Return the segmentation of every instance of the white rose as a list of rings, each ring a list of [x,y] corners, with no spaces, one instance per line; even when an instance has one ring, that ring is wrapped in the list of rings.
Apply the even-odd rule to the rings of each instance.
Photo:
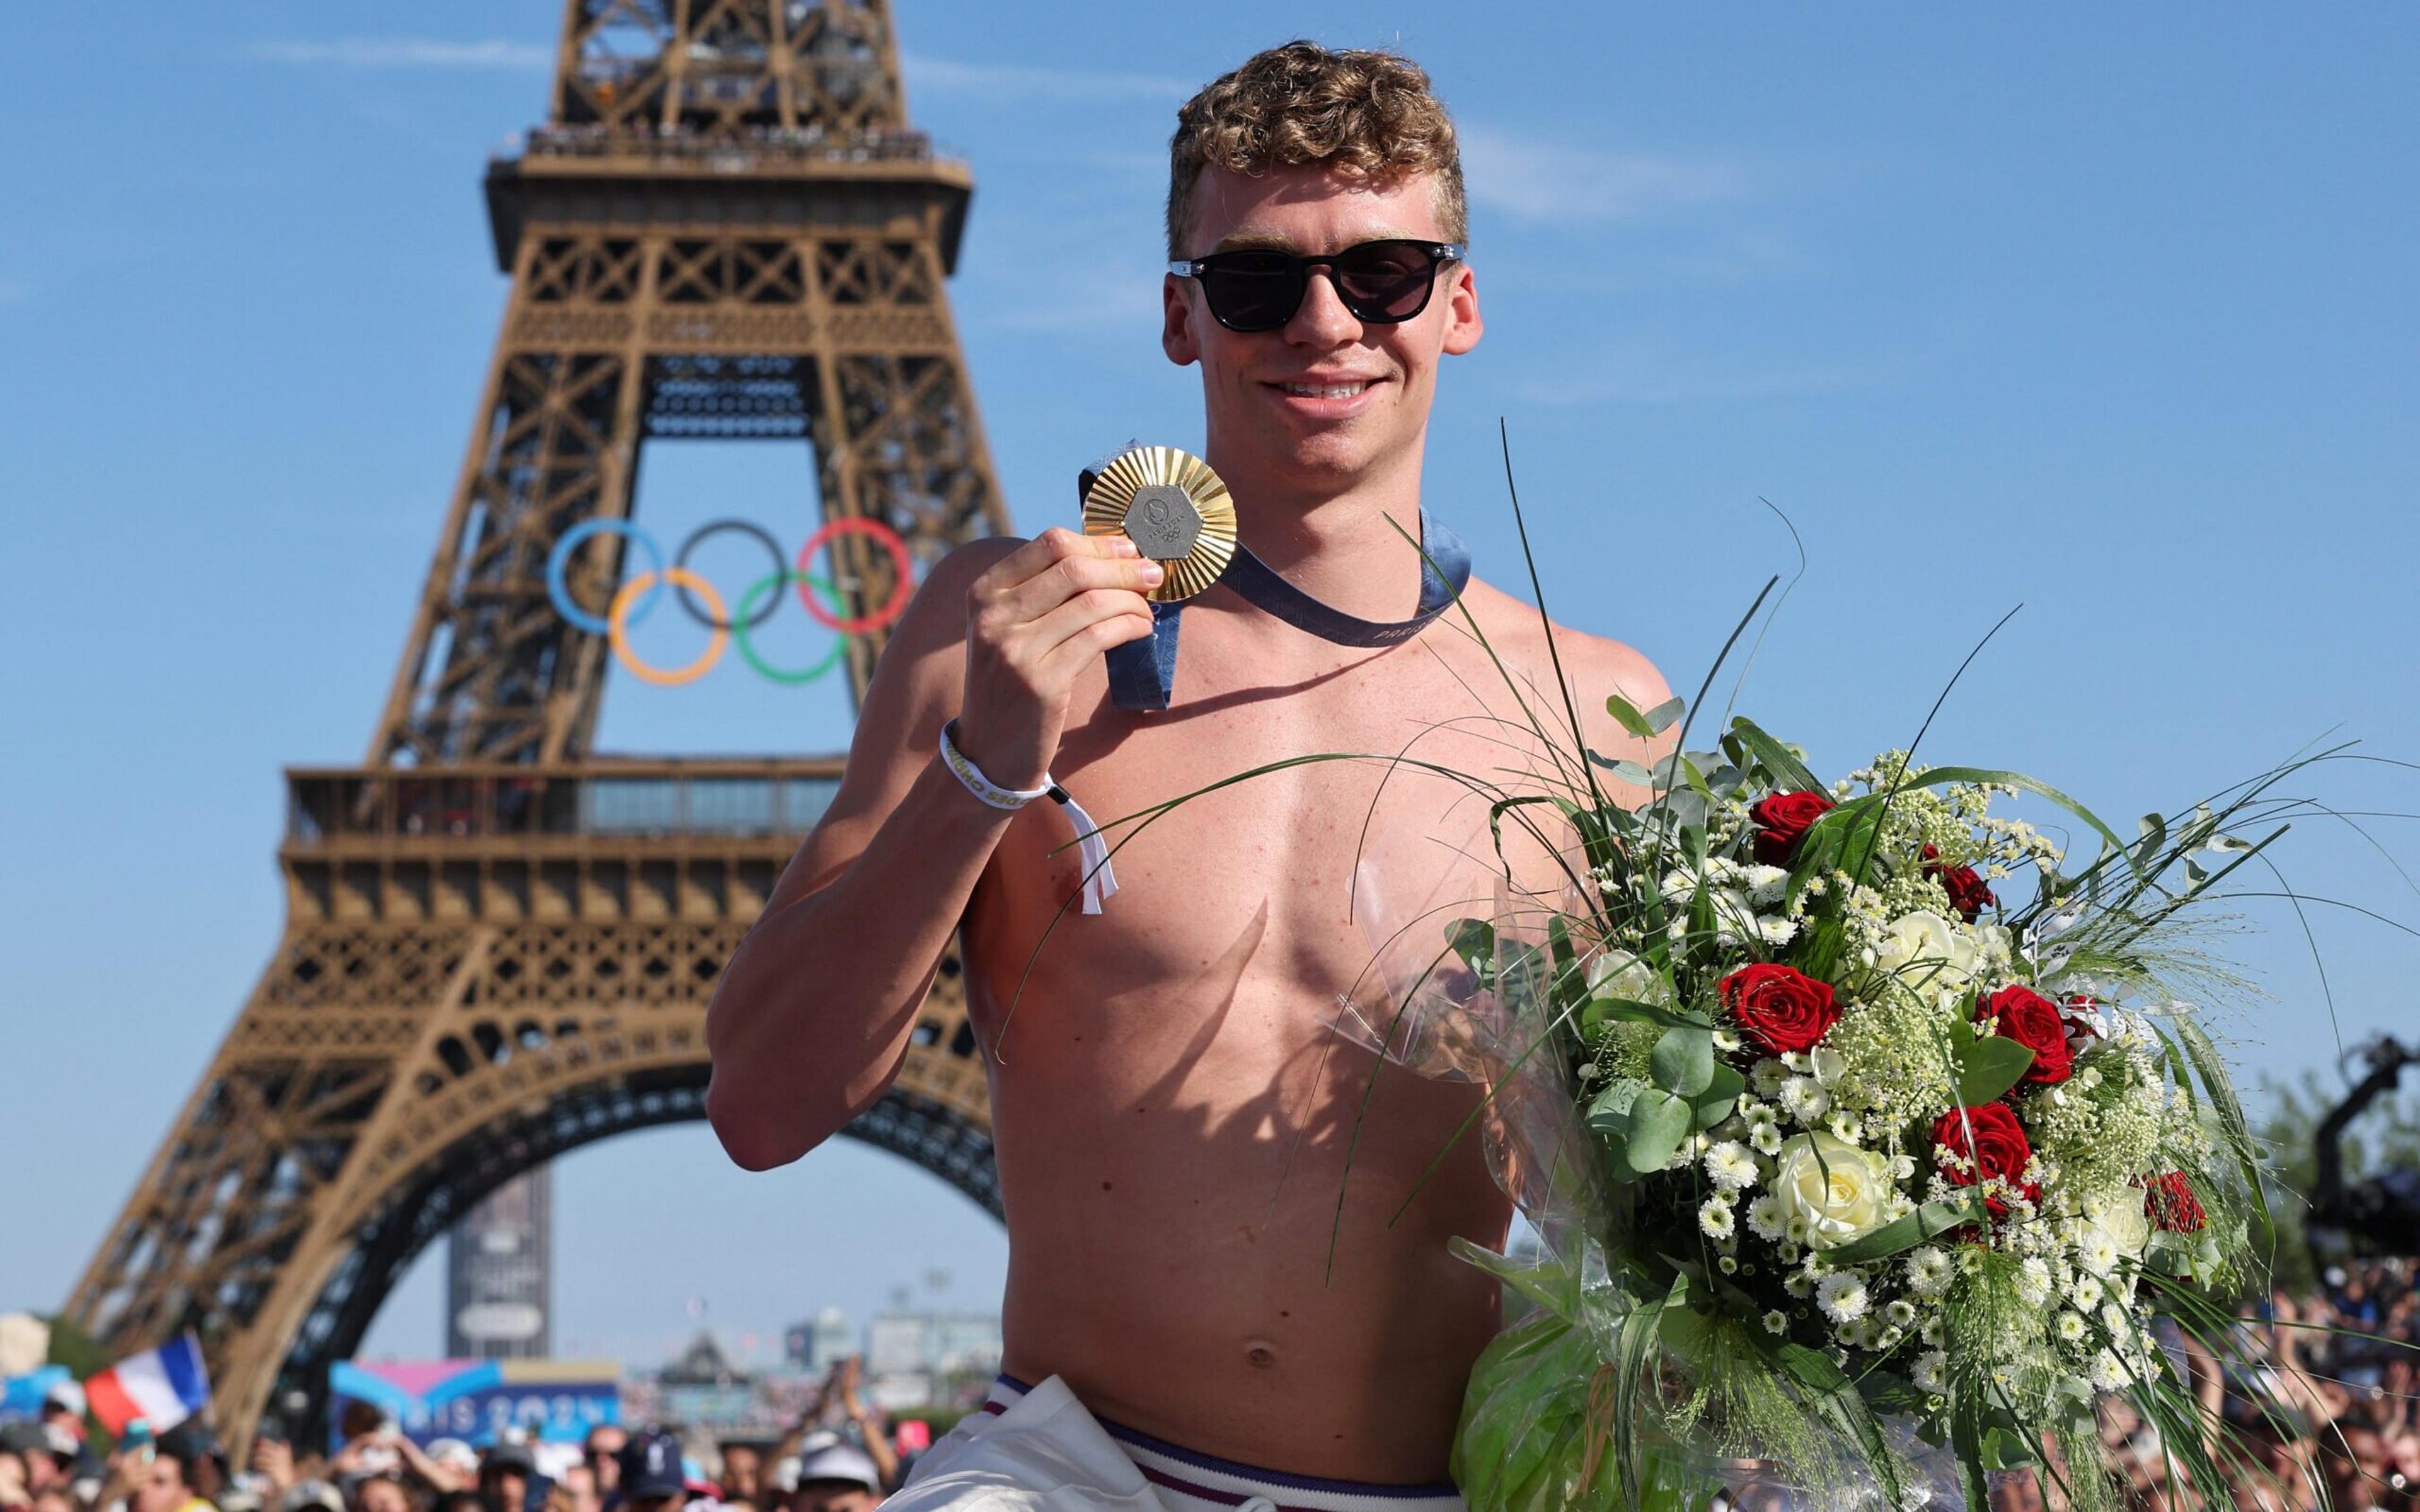
[[[1616,997],[1660,1006],[1671,1006],[1673,999],[1669,986],[1649,963],[1627,949],[1608,949],[1590,961],[1587,974],[1590,997]]]
[[[1980,963],[1980,951],[1971,932],[1930,912],[1920,911],[1901,917],[1891,925],[1877,954],[1876,964],[1883,970],[1908,978],[1912,984],[1951,992],[1961,991],[1972,980]]]
[[[1884,1163],[1877,1157],[1826,1133],[1802,1134],[1785,1142],[1776,1159],[1776,1169],[1769,1189],[1786,1219],[1803,1220],[1807,1244],[1822,1250],[1848,1242],[1878,1227],[1885,1219],[1887,1200],[1893,1190]]]
[[[2148,1246],[2151,1236],[2151,1224],[2138,1191],[2129,1188],[2116,1194],[2103,1192],[2087,1198],[2083,1207],[2089,1225],[2109,1237],[2123,1255],[2139,1259]]]

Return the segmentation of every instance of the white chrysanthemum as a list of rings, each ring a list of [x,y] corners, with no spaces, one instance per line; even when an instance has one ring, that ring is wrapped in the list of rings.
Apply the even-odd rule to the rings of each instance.
[[[1948,1386],[1947,1372],[1948,1359],[1946,1351],[1935,1350],[1920,1355],[1911,1367],[1910,1380],[1918,1390],[1933,1394],[1947,1393]]]
[[[1777,1335],[1784,1335],[1789,1332],[1790,1320],[1787,1315],[1779,1309],[1766,1311],[1761,1320],[1767,1331]]]
[[[1800,933],[1800,921],[1781,916],[1768,916],[1758,918],[1755,923],[1756,933],[1763,944],[1773,947],[1788,945]]]
[[[1954,1276],[1954,1265],[1949,1256],[1938,1247],[1925,1246],[1908,1255],[1905,1266],[1909,1288],[1917,1297],[1935,1300],[1947,1292]]]
[[[1863,1119],[1855,1114],[1841,1110],[1834,1110],[1826,1121],[1826,1128],[1835,1137],[1851,1144],[1862,1144],[1865,1133]]]
[[[1784,1288],[1792,1297],[1804,1300],[1812,1294],[1815,1285],[1814,1278],[1803,1271],[1793,1271],[1784,1278]]]
[[[2086,1227],[2077,1237],[2076,1252],[2079,1263],[2092,1274],[2105,1277],[2115,1270],[2119,1258],[2118,1247],[2113,1237],[2098,1227]]]
[[[1749,1072],[1749,1083],[1759,1098],[1769,1102],[1775,1098],[1789,1077],[1788,1068],[1779,1059],[1765,1058],[1756,1061]]]
[[[2103,1304],[2100,1316],[2104,1327],[2115,1342],[2122,1345],[2131,1339],[2133,1332],[2133,1321],[2124,1307],[2114,1300]]]
[[[1724,1053],[1734,1052],[1741,1048],[1742,1041],[1736,1033],[1725,1028],[1717,1027],[1712,1031],[1712,1041],[1715,1050]]]
[[[1836,1322],[1851,1322],[1865,1316],[1870,1298],[1864,1278],[1853,1272],[1837,1272],[1822,1277],[1817,1288],[1818,1306]]]
[[[1809,1076],[1793,1075],[1788,1078],[1779,1088],[1778,1100],[1785,1112],[1803,1124],[1811,1124],[1830,1107],[1830,1094]]]
[[[1717,1257],[1717,1268],[1724,1275],[1731,1275],[1737,1273],[1740,1268],[1739,1263],[1734,1255],[1727,1252]]]
[[[1748,1227],[1755,1236],[1769,1242],[1779,1240],[1786,1231],[1786,1220],[1781,1204],[1776,1197],[1767,1194],[1755,1197],[1749,1204],[1745,1220]]]
[[[2114,1392],[2125,1389],[2131,1379],[2130,1372],[2114,1352],[2104,1350],[2096,1354],[2089,1367],[2089,1380],[2095,1388],[2103,1392]]]
[[[1738,1192],[1755,1184],[1759,1177],[1757,1162],[1747,1149],[1735,1141],[1726,1140],[1714,1146],[1705,1154],[1703,1164],[1708,1176],[1717,1188],[1727,1192]]]
[[[1722,1239],[1731,1235],[1735,1228],[1735,1217],[1731,1205],[1719,1196],[1704,1201],[1699,1208],[1699,1225],[1702,1232],[1710,1238]]]
[[[2086,1274],[2078,1278],[2072,1291],[2072,1299],[2077,1308],[2088,1312],[2099,1305],[2104,1294],[2102,1282],[2093,1275]]]
[[[2055,1332],[2061,1341],[2071,1345],[2082,1342],[2087,1335],[2088,1325],[2085,1318],[2072,1310],[2061,1310],[2055,1324]]]
[[[1777,1155],[1786,1137],[1777,1122],[1768,1120],[1751,1124],[1747,1141],[1757,1151],[1769,1157]]]
[[[1700,884],[1700,878],[1678,869],[1666,872],[1659,884],[1659,893],[1667,902],[1674,903],[1686,903],[1694,897]]]
[[[1780,902],[1787,888],[1789,873],[1785,868],[1760,864],[1751,864],[1740,869],[1734,880],[1745,889],[1756,903],[1766,906]]]
[[[2021,1263],[2016,1279],[2017,1293],[2027,1305],[2038,1306],[2049,1300],[2053,1286],[2053,1276],[2047,1262],[2039,1257],[2029,1257]]]
[[[1913,1304],[1903,1298],[1894,1299],[1885,1305],[1885,1317],[1892,1326],[1902,1329],[1913,1325],[1916,1316],[1916,1310]]]

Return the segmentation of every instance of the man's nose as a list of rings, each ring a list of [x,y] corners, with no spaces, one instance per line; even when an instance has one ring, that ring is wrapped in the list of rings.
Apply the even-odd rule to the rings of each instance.
[[[1362,322],[1343,304],[1335,285],[1332,268],[1320,264],[1306,271],[1306,286],[1301,303],[1284,330],[1288,340],[1295,344],[1330,348],[1359,337]]]

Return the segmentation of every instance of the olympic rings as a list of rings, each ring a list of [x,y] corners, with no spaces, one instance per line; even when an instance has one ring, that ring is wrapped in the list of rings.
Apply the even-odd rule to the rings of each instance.
[[[720,616],[723,608],[721,596],[706,579],[683,567],[674,566],[659,573],[644,572],[628,581],[615,594],[608,618],[614,651],[627,667],[644,681],[659,686],[682,686],[703,675],[720,657],[729,632],[721,627],[714,628],[706,651],[687,666],[668,672],[649,666],[630,652],[627,639],[627,620],[632,598],[644,589],[653,587],[659,578],[693,588],[705,594],[711,604],[715,615]]]
[[[720,519],[701,527],[685,541],[675,559],[675,565],[686,568],[690,554],[697,545],[718,532],[736,531],[751,535],[765,547],[778,575],[783,572],[783,557],[778,544],[768,532],[754,524],[736,519]],[[709,616],[701,616],[690,601],[686,587],[679,589],[680,601],[692,618],[709,628],[729,628],[731,625]],[[768,599],[763,613],[748,617],[748,628],[754,628],[779,608],[779,599]],[[743,607],[738,612],[745,617],[749,611]]]
[[[761,659],[752,643],[747,631],[757,620],[750,614],[751,606],[762,595],[770,604],[778,604],[780,589],[794,578],[811,582],[827,595],[837,596],[836,587],[820,577],[806,577],[783,568],[753,584],[743,597],[731,623],[742,655],[761,676],[778,683],[795,686],[810,682],[825,674],[836,664],[845,648],[845,640],[836,637],[830,649],[821,660],[801,671],[786,671],[770,666]]]
[[[799,584],[799,598],[811,616],[830,628],[844,634],[863,633],[887,626],[905,611],[907,600],[912,594],[912,562],[906,545],[897,532],[882,522],[865,517],[846,517],[830,521],[808,538],[798,558],[799,572],[803,575],[818,548],[842,533],[863,533],[887,548],[894,563],[895,574],[892,596],[879,610],[845,621],[829,614],[807,594],[803,578]]]
[[[547,569],[547,585],[556,609],[568,623],[594,635],[609,634],[608,622],[583,609],[570,598],[566,570],[571,552],[591,535],[610,532],[626,536],[643,548],[654,563],[654,573],[660,575],[664,567],[662,553],[651,535],[627,520],[600,517],[582,521],[565,532],[550,554]],[[657,595],[652,594],[636,612],[635,619],[643,619],[652,609]]]
[[[792,567],[783,563],[778,544],[768,532],[751,522],[728,518],[712,521],[691,532],[668,567],[656,538],[631,521],[613,518],[585,519],[566,532],[550,553],[545,579],[554,609],[574,627],[607,637],[617,659],[643,680],[658,686],[680,686],[700,678],[719,661],[729,639],[737,639],[743,656],[762,677],[792,686],[814,680],[839,663],[846,646],[839,640],[820,660],[802,670],[783,670],[764,661],[749,636],[777,609],[782,589],[794,582],[811,617],[842,636],[868,634],[888,627],[903,614],[914,591],[912,556],[899,533],[878,519],[845,517],[828,523],[809,537]],[[846,532],[864,535],[887,551],[895,566],[894,583],[884,604],[864,615],[844,616],[848,597],[833,580],[810,570],[815,556]],[[571,595],[567,574],[572,553],[591,536],[608,532],[636,544],[653,566],[619,585],[603,618],[585,610]],[[727,616],[721,594],[687,565],[697,547],[709,535],[733,530],[752,536],[767,548],[775,568],[741,594],[737,609]],[[646,663],[632,651],[628,632],[650,611],[669,584],[690,617],[711,631],[706,651],[685,667],[662,668]],[[691,596],[692,591],[706,601],[703,610]]]

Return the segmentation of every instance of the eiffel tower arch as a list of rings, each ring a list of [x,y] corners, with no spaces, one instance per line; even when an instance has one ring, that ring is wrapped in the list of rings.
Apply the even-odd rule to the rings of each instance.
[[[1007,525],[946,297],[972,179],[908,125],[888,0],[567,0],[548,120],[486,176],[496,255],[512,286],[469,445],[389,694],[362,767],[288,770],[287,825],[278,851],[288,917],[269,965],[70,1298],[67,1313],[104,1343],[130,1351],[194,1328],[209,1361],[222,1430],[247,1440],[268,1404],[299,1392],[318,1415],[330,1363],[350,1353],[411,1259],[491,1190],[556,1155],[625,1131],[704,1117],[706,1008],[718,975],[836,786],[841,759],[638,761],[592,750],[612,647],[556,609],[547,574],[558,542],[583,522],[628,520],[642,444],[653,437],[804,440],[812,447],[824,520],[874,520],[895,530],[916,567]],[[845,1132],[923,1165],[997,1214],[986,1091],[953,957],[944,963],[894,1090]],[[854,531],[830,542],[842,612],[873,619],[905,586],[891,552]],[[561,564],[569,596],[600,614],[624,575],[656,566],[611,529],[589,532]],[[861,698],[883,640],[877,630],[848,640],[851,690]]]

